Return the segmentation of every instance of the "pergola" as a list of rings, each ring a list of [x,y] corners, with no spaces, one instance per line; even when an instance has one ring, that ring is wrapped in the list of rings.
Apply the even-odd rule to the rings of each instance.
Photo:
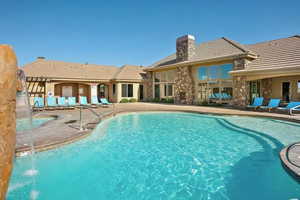
[[[39,96],[44,97],[46,94],[45,86],[48,79],[44,77],[26,77],[27,88],[28,94],[32,97]]]

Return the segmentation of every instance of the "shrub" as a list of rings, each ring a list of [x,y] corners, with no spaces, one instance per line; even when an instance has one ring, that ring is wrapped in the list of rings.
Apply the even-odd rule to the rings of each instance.
[[[152,102],[160,102],[160,99],[159,98],[156,98],[152,99]]]
[[[167,98],[166,101],[166,103],[174,103],[174,99],[172,98]]]
[[[130,101],[129,102],[133,103],[138,101],[136,100],[138,99],[132,98],[128,100]]]
[[[128,103],[130,101],[127,99],[123,99],[119,102],[122,103]]]
[[[159,101],[162,103],[167,103],[167,99],[163,98]]]

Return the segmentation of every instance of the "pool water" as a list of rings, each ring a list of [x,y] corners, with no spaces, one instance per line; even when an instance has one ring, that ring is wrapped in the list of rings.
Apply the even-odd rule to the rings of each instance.
[[[132,200],[183,199],[202,200],[206,199],[219,200],[254,200],[264,199],[281,200],[300,199],[300,185],[286,173],[281,165],[278,153],[286,144],[300,140],[300,128],[298,124],[269,119],[232,116],[218,116],[183,113],[141,113],[125,114],[103,121],[88,138],[61,148],[36,154],[36,165],[39,172],[34,180],[23,173],[31,167],[31,161],[29,157],[16,158],[13,174],[7,196],[8,200],[23,199],[28,199],[32,188],[39,193],[37,199],[50,200],[117,199]]]
[[[46,117],[48,118],[45,117],[41,118],[33,118],[32,121],[32,127],[30,124],[30,120],[28,119],[17,119],[16,124],[16,129],[17,133],[19,131],[23,131],[30,130],[32,128],[36,128],[40,126],[48,121],[53,119],[54,118]]]

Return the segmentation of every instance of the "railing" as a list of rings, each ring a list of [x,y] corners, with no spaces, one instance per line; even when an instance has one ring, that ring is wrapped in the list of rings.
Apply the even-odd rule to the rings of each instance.
[[[82,110],[83,108],[88,110],[94,115],[98,118],[98,122],[101,122],[102,118],[102,116],[100,115],[91,108],[87,106],[79,106],[80,110],[80,123],[79,130],[81,131],[85,130],[83,124]],[[115,104],[112,104],[113,109],[112,110],[112,115],[115,116]]]

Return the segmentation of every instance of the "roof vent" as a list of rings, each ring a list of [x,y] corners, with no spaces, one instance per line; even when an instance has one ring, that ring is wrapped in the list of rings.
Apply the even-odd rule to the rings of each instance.
[[[45,60],[46,58],[42,56],[40,56],[36,58],[38,59],[36,60]]]

